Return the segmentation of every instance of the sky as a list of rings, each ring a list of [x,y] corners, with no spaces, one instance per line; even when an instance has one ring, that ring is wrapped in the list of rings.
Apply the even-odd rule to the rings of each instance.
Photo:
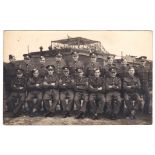
[[[43,45],[43,50],[47,50],[49,46],[53,40],[65,39],[69,38],[66,36],[75,37],[82,37],[94,40],[100,41],[101,43],[107,51],[111,53],[116,55],[117,57],[121,57],[121,51],[124,57],[127,53],[127,55],[131,55],[139,57],[142,56],[147,56],[149,60],[153,59],[152,53],[153,37],[153,32],[151,31],[4,31],[4,47],[3,58],[4,62],[9,62],[8,58],[9,54],[14,54],[17,60],[22,60],[23,58],[23,54],[28,53],[28,46],[29,48],[29,52],[39,51],[39,47]]]

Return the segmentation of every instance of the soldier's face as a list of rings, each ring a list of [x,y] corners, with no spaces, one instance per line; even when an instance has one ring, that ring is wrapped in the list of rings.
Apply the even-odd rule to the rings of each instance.
[[[129,69],[129,75],[134,75],[135,71],[133,67],[132,69]]]
[[[116,72],[111,72],[111,76],[114,77],[116,77]]]
[[[113,59],[108,59],[108,64],[113,64]]]
[[[69,71],[65,71],[63,72],[65,76],[68,76],[69,75]]]
[[[31,63],[30,62],[30,60],[26,60],[25,58],[24,62],[27,64]]]
[[[39,76],[39,72],[34,72],[33,75],[34,77],[38,77]]]
[[[24,74],[17,74],[17,78],[21,78],[23,75]]]
[[[54,71],[55,70],[48,70],[48,74],[51,75],[53,75]]]
[[[41,64],[45,64],[45,59],[41,59],[40,62]]]
[[[144,61],[140,62],[142,66],[145,66],[146,62],[147,61]]]
[[[82,77],[84,73],[82,72],[80,72],[78,73],[79,77]]]
[[[62,59],[62,57],[56,57],[56,61],[60,62]]]
[[[15,57],[14,56],[13,58],[8,60],[12,63],[14,63],[16,61]]]
[[[127,60],[125,60],[123,61],[122,62],[123,65],[127,65]]]
[[[73,55],[73,59],[74,61],[78,61],[79,56],[77,55],[78,56]]]
[[[96,62],[97,58],[95,57],[91,57],[90,61],[93,63]]]
[[[95,77],[99,77],[101,73],[99,72],[101,71],[97,70],[95,72]]]

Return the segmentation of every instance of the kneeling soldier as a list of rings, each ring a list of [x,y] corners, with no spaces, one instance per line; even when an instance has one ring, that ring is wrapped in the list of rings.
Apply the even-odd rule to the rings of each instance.
[[[47,112],[45,116],[47,117],[48,116],[53,117],[55,114],[57,104],[59,104],[59,94],[58,85],[59,81],[58,77],[54,72],[55,67],[53,65],[49,65],[45,68],[47,68],[47,74],[44,78],[43,82],[44,92],[43,101],[44,99],[44,105],[46,112]]]
[[[107,94],[106,94],[107,110],[108,114],[110,114],[112,120],[113,119],[117,119],[118,114],[120,109],[121,97],[120,98],[121,83],[121,79],[117,77],[116,76],[117,72],[115,67],[113,67],[109,69],[110,77],[106,79],[106,90]]]
[[[133,67],[130,67],[128,71],[129,75],[128,77],[124,78],[123,83],[123,85],[125,93],[124,98],[125,98],[125,102],[127,107],[127,111],[131,119],[135,119],[136,110],[139,110],[137,109],[141,106],[139,106],[141,102],[140,101],[140,97],[138,93],[139,93],[140,85],[140,80],[136,77],[134,76],[135,70]]]
[[[33,69],[32,72],[32,76],[28,81],[27,85],[28,91],[28,95],[27,99],[28,105],[30,108],[30,115],[33,116],[39,115],[38,114],[41,106],[42,98],[42,78],[40,77],[38,69]]]
[[[73,82],[74,82],[70,75],[69,76],[69,71],[68,67],[63,67],[62,70],[63,68],[63,73],[61,79],[59,81],[60,98],[60,101],[62,105],[64,114],[63,116],[64,118],[68,116],[70,116],[70,114],[73,104],[74,93],[72,89],[73,89]]]
[[[101,77],[100,76],[101,73],[99,69],[97,69],[93,72],[95,72],[95,76],[90,78],[89,81],[89,93],[90,91],[89,101],[93,115],[93,119],[99,119],[101,116],[103,112],[103,110],[105,103],[105,95],[104,97],[105,89],[105,82],[103,78]]]
[[[88,100],[88,92],[87,94],[88,86],[88,80],[84,75],[84,73],[82,69],[78,68],[77,70],[78,76],[73,80],[75,80],[74,83],[74,87],[75,93],[74,102],[77,108],[78,112],[77,116],[75,118],[79,119],[80,118],[84,118],[85,113],[86,111],[86,107]],[[83,101],[83,102],[80,101],[84,100]]]
[[[23,104],[24,106],[26,91],[26,80],[23,76],[23,70],[19,69],[16,71],[16,75],[15,80],[14,78],[11,85],[12,91],[12,92],[9,97],[8,100],[8,104],[13,115],[13,117],[19,116],[18,115],[21,113],[22,109]]]

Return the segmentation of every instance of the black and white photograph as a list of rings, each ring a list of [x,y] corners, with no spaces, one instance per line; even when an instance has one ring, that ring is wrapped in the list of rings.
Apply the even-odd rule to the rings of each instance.
[[[4,49],[3,54],[3,124],[6,125],[152,125],[152,67],[153,59],[152,55],[153,33],[151,30],[143,31],[127,31],[83,30],[61,30],[41,31],[27,30],[23,31],[19,30],[7,30],[3,32]]]

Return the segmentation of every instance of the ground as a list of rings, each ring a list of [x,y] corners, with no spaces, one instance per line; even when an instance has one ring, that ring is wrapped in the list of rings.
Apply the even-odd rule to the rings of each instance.
[[[99,120],[93,120],[89,118],[82,119],[78,119],[78,120],[73,117],[63,118],[59,117],[61,116],[51,117],[33,117],[23,116],[21,117],[13,118],[5,117],[4,120],[4,125],[151,125],[152,123],[152,117],[150,116],[140,116],[134,120],[127,119],[121,118],[117,120],[112,120],[105,118],[103,118]]]

